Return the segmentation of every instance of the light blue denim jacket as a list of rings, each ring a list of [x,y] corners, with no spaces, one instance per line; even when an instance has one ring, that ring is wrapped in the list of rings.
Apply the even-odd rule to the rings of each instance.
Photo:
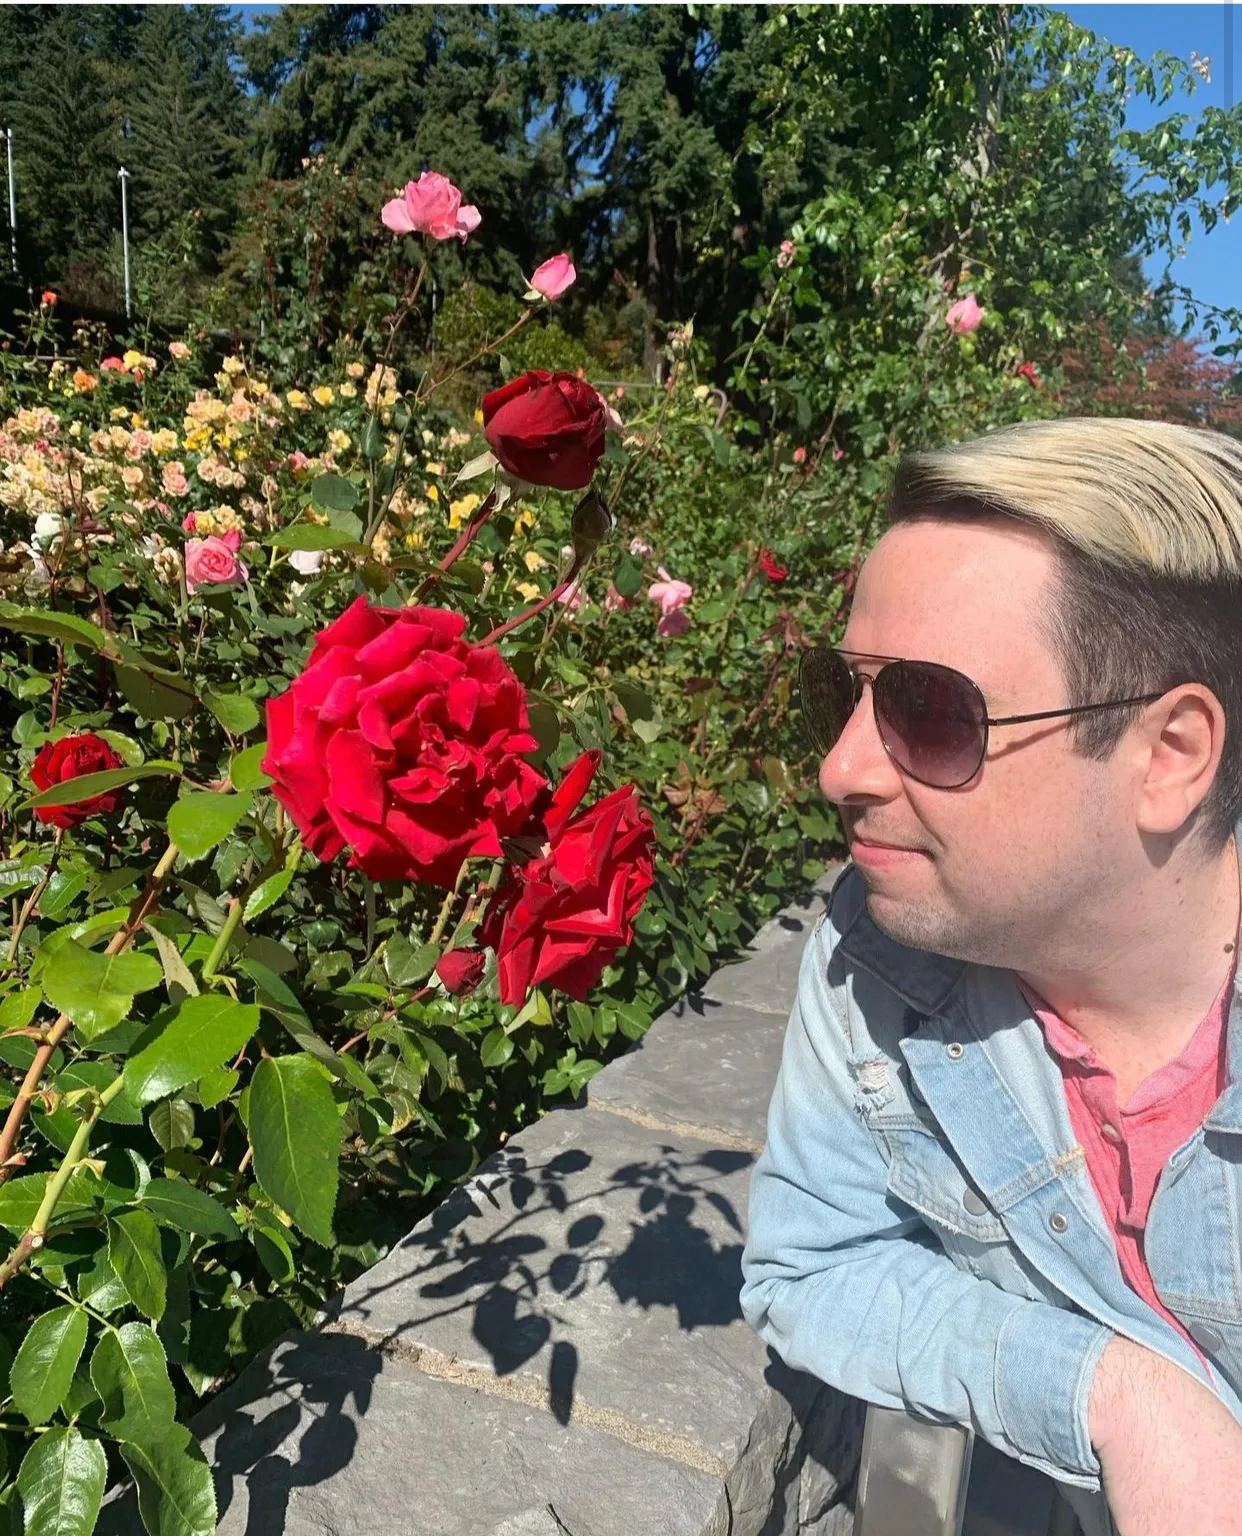
[[[1070,1125],[1060,1070],[1010,971],[948,959],[891,941],[868,918],[859,872],[847,864],[806,947],[768,1120],[767,1144],[753,1171],[740,1303],[748,1321],[784,1360],[857,1397],[969,1426],[992,1445],[1061,1481],[1089,1536],[1111,1530],[1088,1430],[1088,1397],[1097,1360],[1114,1331],[1156,1351],[1214,1389],[1242,1421],[1242,994],[1235,988],[1228,1019],[1229,1085],[1201,1127],[1163,1169],[1150,1210],[1145,1250],[1157,1293],[1197,1340],[1212,1365],[1211,1381],[1191,1346],[1124,1283],[1113,1240]]]

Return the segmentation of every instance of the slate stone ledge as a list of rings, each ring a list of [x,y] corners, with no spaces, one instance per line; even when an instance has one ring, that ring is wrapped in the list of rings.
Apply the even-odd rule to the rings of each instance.
[[[580,1106],[555,1111],[508,1143],[324,1311],[316,1331],[277,1340],[195,1423],[215,1469],[224,1536],[606,1536],[842,1536],[850,1530],[863,1406],[781,1363],[749,1329],[738,1306],[747,1199],[803,948],[835,878],[833,871],[808,905],[785,912],[759,932],[743,963],[720,969],[700,992],[662,1014],[639,1046],[597,1074]]]

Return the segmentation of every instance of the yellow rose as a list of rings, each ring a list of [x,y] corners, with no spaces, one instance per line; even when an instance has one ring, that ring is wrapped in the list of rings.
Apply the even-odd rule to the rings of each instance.
[[[363,377],[366,371],[365,365],[360,362],[355,361],[347,365],[346,371],[351,379],[357,379]]]
[[[334,453],[345,453],[351,446],[351,439],[348,433],[339,429],[331,429],[328,434],[328,444]]]
[[[428,485],[424,487],[424,494],[431,502],[438,502],[439,496],[438,489],[433,485]]]
[[[525,508],[514,517],[514,526],[516,531],[525,531],[533,528],[536,520],[534,511],[529,508]]]
[[[110,419],[114,421],[125,421],[129,419],[130,412],[124,407],[114,407],[110,413]]]
[[[334,398],[334,393],[331,387],[325,385],[321,385],[314,388],[312,392],[313,399],[321,406],[325,407],[333,403]]]
[[[301,410],[309,409],[309,399],[303,391],[294,389],[287,392],[286,401],[290,408]]]
[[[211,431],[209,427],[199,426],[186,434],[183,440],[186,448],[192,451],[200,451],[207,446],[211,438]]]
[[[136,367],[142,366],[144,359],[143,354],[135,350],[131,349],[124,352],[122,360],[126,369],[131,370]]]
[[[549,563],[536,550],[528,550],[524,552],[523,559],[528,571],[534,572],[545,567]]]
[[[222,364],[223,371],[228,375],[235,375],[245,372],[245,364],[240,358],[234,355],[224,357]]]
[[[341,398],[352,399],[356,397],[357,393],[357,387],[351,382],[346,381],[337,386],[337,393]]]
[[[517,592],[529,602],[535,602],[541,595],[541,590],[537,584],[526,582],[520,582],[515,584]]]
[[[480,497],[472,493],[451,503],[449,511],[449,529],[456,529],[463,523],[468,521],[480,504]],[[439,499],[434,487],[427,487],[427,494],[434,500]]]
[[[425,545],[425,534],[421,531],[412,531],[406,533],[404,539],[405,546],[412,551],[417,551],[422,549]]]
[[[479,425],[483,425],[483,413],[481,409],[477,409],[474,414],[474,420]]]
[[[134,413],[131,418],[131,425],[134,430],[145,429],[148,425],[146,419],[137,413]]]

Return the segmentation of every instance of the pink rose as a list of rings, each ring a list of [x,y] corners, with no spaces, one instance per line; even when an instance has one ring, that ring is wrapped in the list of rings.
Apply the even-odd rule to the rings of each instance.
[[[634,600],[625,598],[619,593],[614,584],[610,583],[606,595],[603,606],[607,612],[629,609],[634,606]]]
[[[576,280],[576,270],[567,253],[561,253],[540,264],[530,279],[530,287],[551,302],[563,295]]]
[[[663,637],[676,637],[682,635],[690,628],[691,622],[689,615],[682,608],[663,615],[657,625],[657,632]]]
[[[970,334],[980,323],[984,312],[977,302],[973,294],[968,294],[951,306],[946,315],[946,322],[951,330],[958,335]]]
[[[806,461],[807,453],[805,446],[799,446],[794,450],[793,457],[793,462],[798,465],[802,465]]]
[[[461,191],[441,173],[428,171],[421,174],[418,182],[408,181],[402,195],[386,203],[380,216],[385,227],[399,233],[423,233],[437,240],[456,237],[463,241],[481,223],[481,215],[475,206],[461,204]]]
[[[105,371],[116,371],[125,372],[125,364],[121,358],[116,356],[111,356],[103,360],[101,364],[101,369]]]
[[[210,536],[203,540],[193,538],[187,541],[185,548],[185,571],[187,592],[192,593],[200,586],[207,585],[226,587],[238,586],[248,580],[248,570],[237,558],[236,549],[229,541],[229,537]],[[241,533],[234,531],[238,544]]]
[[[186,358],[190,355],[190,349],[188,345],[181,341],[173,341],[169,343],[168,349],[171,356],[175,359],[182,360]]]
[[[630,542],[629,547],[629,551],[633,556],[641,558],[641,557],[650,556],[653,552],[652,546],[641,538],[636,536]]]
[[[571,613],[576,613],[590,601],[582,591],[577,582],[559,595],[557,601],[566,606]]]
[[[791,266],[796,258],[797,248],[795,241],[787,239],[782,241],[776,261],[778,268],[785,269]]]
[[[671,577],[662,566],[657,569],[661,580],[651,585],[648,590],[648,599],[659,602],[663,616],[667,616],[683,608],[693,594],[692,585]]]

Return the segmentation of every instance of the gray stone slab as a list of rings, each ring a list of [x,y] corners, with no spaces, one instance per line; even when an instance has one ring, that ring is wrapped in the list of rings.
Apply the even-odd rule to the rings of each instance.
[[[730,1527],[720,1479],[629,1445],[601,1429],[561,1424],[541,1409],[441,1380],[344,1335],[294,1335],[249,1369],[211,1415],[222,1426],[206,1434],[204,1449],[215,1465],[221,1536],[561,1536],[634,1536],[645,1531],[670,1536],[724,1536]]]
[[[784,1015],[761,1013],[716,999],[696,998],[679,1013],[665,1012],[634,1048],[605,1067],[587,1086],[588,1102],[594,1108],[633,1109],[678,1123],[715,1129],[759,1147],[764,1141],[767,1109],[778,1070],[787,1021]]]
[[[746,1201],[753,1153],[673,1137],[614,1115],[582,1109],[557,1111],[514,1139],[376,1266],[347,1289],[330,1310],[336,1324],[372,1339],[424,1348],[503,1378],[523,1380],[561,1421],[614,1415],[619,1429],[681,1458],[700,1456],[727,1475],[748,1441],[763,1392],[768,1350],[743,1320],[738,1301]]]
[[[828,896],[839,871],[835,869],[817,883],[817,893],[806,906],[792,906],[776,916],[760,930],[740,958],[716,969],[698,994],[691,993],[674,1005],[674,1010],[694,1009],[697,998],[728,1003],[762,1013],[771,1013],[787,1019],[794,1000],[800,957],[815,923],[827,906]]]

